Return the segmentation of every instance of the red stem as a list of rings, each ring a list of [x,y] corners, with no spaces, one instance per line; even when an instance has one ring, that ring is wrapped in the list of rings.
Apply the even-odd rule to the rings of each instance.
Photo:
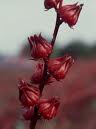
[[[57,15],[56,23],[55,27],[52,40],[51,43],[52,47],[54,47],[54,46],[58,32],[59,28],[62,23],[62,19],[61,21],[60,18],[58,15],[57,13]]]
[[[39,118],[40,120],[40,116],[38,114],[38,109],[39,108],[35,107],[33,116],[32,117],[30,124],[30,129],[35,129],[37,121],[38,121]]]
[[[48,76],[47,69],[48,71],[48,63],[49,57],[46,59],[44,59],[44,71],[41,83],[39,86],[41,97],[42,95],[42,94],[45,84],[46,81]],[[51,44],[53,48],[56,40],[56,39],[59,28],[62,22],[59,17],[57,13],[57,17],[54,31],[53,36],[51,43]],[[34,114],[34,115],[31,120],[30,125],[30,129],[35,129],[37,122],[40,118],[40,116],[38,116],[38,111],[37,107],[35,107]]]
[[[41,96],[42,96],[42,94],[44,87],[46,81],[48,76],[47,73],[48,65],[47,67],[48,63],[48,59],[45,59],[44,62],[44,71],[42,79],[42,82],[39,87]]]

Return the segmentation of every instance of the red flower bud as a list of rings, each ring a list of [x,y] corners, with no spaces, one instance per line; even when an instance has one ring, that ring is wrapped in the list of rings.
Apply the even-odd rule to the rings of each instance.
[[[66,5],[62,6],[58,9],[58,13],[60,17],[61,18],[63,18],[61,19],[71,27],[75,25],[77,23],[80,13],[82,9],[83,4],[77,5],[79,3],[77,3],[70,5]]]
[[[43,75],[44,70],[43,72],[44,69],[43,64],[38,64],[37,67],[36,72],[35,70],[35,74],[34,72],[33,75],[31,77],[31,83],[38,84],[40,84],[42,82],[43,78],[42,79]],[[49,84],[53,82],[53,78],[52,77],[48,75],[46,80],[45,84]]]
[[[38,64],[37,67],[35,74],[34,72],[31,78],[31,82],[35,84],[39,84],[42,80],[43,72],[43,64]]]
[[[39,36],[35,35],[30,37],[31,38],[28,38],[30,44],[31,50],[31,56],[36,59],[43,58],[45,58],[49,56],[49,53],[50,55],[52,51],[52,47],[50,43],[48,43],[48,41],[41,36],[41,33]]]
[[[32,116],[34,112],[34,108],[32,107],[28,108],[26,108],[23,114],[24,119],[27,120],[31,120]]]
[[[48,67],[49,71],[53,76],[54,78],[58,80],[63,79],[64,79],[64,78],[67,73],[69,69],[72,65],[74,62],[74,61],[71,56],[63,56],[65,57],[61,57],[54,59],[50,59],[48,63]]]
[[[44,118],[49,120],[50,119],[51,119],[56,116],[58,108],[60,104],[59,100],[55,98],[54,98],[47,100],[48,99],[43,100],[40,100],[39,105],[39,112]]]
[[[32,106],[36,104],[37,104],[38,98],[39,100],[40,93],[38,88],[37,87],[33,87],[29,84],[22,80],[20,80],[19,87],[19,100],[21,101],[22,105],[27,107]]]
[[[60,2],[62,0],[45,0],[44,3],[44,5],[46,9],[57,8],[57,6]]]

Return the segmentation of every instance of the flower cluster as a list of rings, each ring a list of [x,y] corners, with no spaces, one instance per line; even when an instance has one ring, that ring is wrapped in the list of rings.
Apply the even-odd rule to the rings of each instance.
[[[19,83],[19,99],[21,103],[24,107],[25,111],[24,109],[24,113],[23,115],[26,121],[27,120],[31,120],[32,116],[34,113],[34,108],[37,107],[38,109],[38,115],[40,115],[44,117],[44,118],[49,120],[50,119],[51,119],[56,116],[57,111],[60,103],[57,97],[56,99],[55,97],[51,99],[40,99],[40,92],[39,88],[36,87],[31,85],[32,84],[27,83],[23,80],[20,80]]]
[[[44,3],[45,8],[48,10],[52,8],[54,8],[56,12],[58,17],[57,18],[56,26],[54,31],[53,38],[51,42],[47,41],[44,37],[41,36],[41,34],[28,37],[28,39],[30,46],[31,56],[33,60],[38,61],[35,72],[32,75],[30,79],[30,83],[25,82],[23,79],[20,79],[18,89],[19,87],[19,99],[21,103],[24,107],[24,112],[23,117],[24,115],[25,120],[32,120],[32,118],[37,117],[41,118],[42,117],[49,120],[56,116],[60,103],[60,102],[59,98],[55,97],[48,99],[44,98],[43,100],[42,98],[42,94],[44,86],[49,84],[53,82],[52,78],[56,79],[56,81],[61,81],[59,80],[64,79],[67,73],[71,67],[74,62],[74,60],[71,56],[67,55],[62,56],[64,57],[51,58],[50,56],[52,53],[56,37],[57,32],[56,32],[59,28],[60,24],[64,22],[68,24],[71,27],[77,23],[80,12],[82,8],[83,4],[78,5],[78,3],[76,3],[72,5],[63,5],[63,4],[62,0],[45,0]],[[36,110],[36,114],[35,115],[35,110]]]
[[[33,112],[33,109],[36,105],[38,108],[38,114],[42,115],[45,119],[50,119],[56,116],[57,110],[59,106],[60,103],[58,99],[57,98],[49,99],[40,99],[40,90],[39,86],[43,81],[44,66],[43,59],[46,59],[50,55],[52,51],[52,47],[50,43],[40,35],[39,36],[35,35],[28,38],[31,48],[31,54],[32,58],[37,59],[41,58],[40,59],[40,61],[43,63],[38,63],[36,69],[36,70],[31,77],[30,82],[31,83],[28,83],[21,79],[19,82],[19,99],[21,103],[26,109],[26,110],[23,115],[26,120],[30,120],[32,116]],[[66,56],[53,59],[49,59],[47,65],[48,65],[48,69],[47,70],[48,76],[46,77],[45,84],[53,83],[52,82],[51,77],[53,77],[57,80],[64,79],[66,74],[73,63],[74,61],[71,56],[66,55]]]
[[[58,14],[62,21],[63,22],[67,23],[70,27],[74,26],[77,22],[81,11],[82,9],[83,4],[81,4],[79,5],[78,3],[66,5],[64,4],[63,6],[63,0],[45,0],[44,5],[45,3],[45,8],[48,9],[54,8]]]

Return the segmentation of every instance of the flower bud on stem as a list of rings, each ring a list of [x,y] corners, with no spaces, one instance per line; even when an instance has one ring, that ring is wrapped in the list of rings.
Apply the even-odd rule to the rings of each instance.
[[[36,72],[32,75],[31,80],[32,85],[29,83],[27,83],[22,80],[20,80],[19,89],[19,99],[22,105],[27,109],[25,113],[24,111],[23,117],[24,115],[25,120],[30,120],[30,129],[35,129],[36,127],[37,121],[42,117],[45,119],[51,119],[56,116],[58,108],[60,104],[59,100],[55,98],[51,99],[46,99],[44,102],[42,98],[41,99],[43,91],[43,90],[46,84],[50,83],[50,77],[52,77],[56,79],[58,81],[65,78],[65,76],[71,66],[74,62],[74,61],[71,56],[65,56],[54,59],[50,59],[50,57],[52,53],[56,39],[59,29],[60,26],[63,22],[68,24],[71,28],[77,23],[80,13],[82,9],[83,4],[78,5],[78,3],[77,3],[70,5],[64,5],[63,7],[63,0],[45,0],[44,3],[45,8],[49,10],[50,9],[55,9],[57,15],[56,20],[55,29],[54,27],[53,37],[51,43],[50,43],[44,38],[43,38],[40,33],[38,37],[35,33],[35,35],[28,38],[31,50],[31,55],[34,60],[41,60],[43,61],[42,65],[38,64],[38,68]],[[38,87],[35,87],[34,84],[38,84]]]
[[[44,70],[42,80],[40,85],[39,86],[40,94],[42,97],[42,94],[45,84],[46,81],[48,76],[47,74],[48,66],[48,61],[50,56],[45,59],[44,60]],[[59,28],[62,23],[62,20],[61,22],[59,15],[58,17],[58,13],[57,15],[56,22],[54,31],[53,36],[51,43],[53,49],[55,43]],[[37,120],[41,118],[38,117],[38,111],[37,107],[35,107],[34,114],[31,120],[30,125],[30,129],[35,129],[37,121],[39,121]]]

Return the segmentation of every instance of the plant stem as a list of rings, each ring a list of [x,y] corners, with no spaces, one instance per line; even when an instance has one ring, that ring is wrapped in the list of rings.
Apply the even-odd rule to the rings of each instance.
[[[40,95],[42,96],[42,94],[44,87],[46,81],[48,76],[47,73],[48,65],[47,67],[48,63],[48,59],[45,59],[44,62],[44,70],[42,82],[39,87],[40,91]]]
[[[47,69],[48,71],[48,63],[49,57],[46,59],[44,59],[44,71],[41,83],[39,86],[40,92],[41,97],[42,95],[42,94],[45,84],[46,81],[48,76]],[[53,36],[51,43],[53,49],[56,39],[59,28],[62,23],[62,22],[59,17],[57,13],[57,17],[54,31]],[[35,129],[37,122],[39,118],[38,117],[38,110],[34,110],[34,115],[31,120],[30,125],[30,129]],[[36,107],[35,106],[35,108],[36,108]]]
[[[35,129],[36,125],[37,122],[39,118],[38,113],[38,108],[36,106],[34,109],[34,113],[31,120],[30,125],[30,129]]]
[[[35,129],[36,125],[36,124],[38,120],[35,114],[34,119],[33,117],[30,123],[30,129]]]
[[[52,47],[54,47],[54,46],[58,32],[59,28],[62,23],[62,19],[61,21],[59,17],[57,13],[56,23],[54,31],[53,36],[51,43]]]

